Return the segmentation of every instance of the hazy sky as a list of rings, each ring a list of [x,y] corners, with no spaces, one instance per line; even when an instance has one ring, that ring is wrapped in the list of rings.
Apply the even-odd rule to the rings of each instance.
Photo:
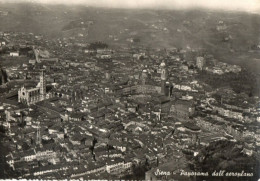
[[[1,1],[31,1],[43,3],[74,4],[84,4],[92,6],[110,7],[119,8],[164,8],[168,9],[175,8],[207,8],[214,9],[231,10],[235,10],[251,12],[260,13],[260,0],[0,0]]]

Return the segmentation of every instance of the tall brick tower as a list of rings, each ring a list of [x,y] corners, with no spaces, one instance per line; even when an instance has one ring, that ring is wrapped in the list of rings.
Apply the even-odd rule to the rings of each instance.
[[[164,61],[164,59],[160,65],[161,71],[161,92],[164,96],[165,92],[166,84],[167,76],[167,72],[166,65]]]
[[[46,93],[46,84],[45,73],[46,72],[42,71],[40,77],[40,96],[41,98],[39,99],[44,100],[45,99]]]

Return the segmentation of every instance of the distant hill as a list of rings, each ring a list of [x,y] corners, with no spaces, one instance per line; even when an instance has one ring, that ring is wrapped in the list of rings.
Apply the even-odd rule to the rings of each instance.
[[[93,21],[83,21],[80,19],[78,20],[71,21],[61,29],[63,30],[61,31],[65,31],[77,28],[89,28],[89,26],[93,24]]]
[[[133,10],[109,9],[80,6],[48,5],[24,3],[18,4],[0,4],[0,11],[10,12],[7,15],[0,18],[0,31],[17,31],[32,32],[36,34],[42,34],[51,38],[68,37],[79,37],[89,42],[101,41],[116,47],[123,45],[130,45],[137,44],[143,46],[154,48],[162,48],[173,47],[188,48],[206,50],[217,58],[224,61],[248,66],[254,70],[259,70],[260,63],[259,56],[260,51],[256,48],[260,43],[260,15],[236,12],[217,12],[202,10],[184,10],[180,11],[176,10]],[[141,40],[136,42],[130,41],[132,40],[136,39]]]

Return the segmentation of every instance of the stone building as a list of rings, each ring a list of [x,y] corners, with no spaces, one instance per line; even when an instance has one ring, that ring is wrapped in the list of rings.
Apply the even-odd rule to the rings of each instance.
[[[21,87],[18,91],[18,102],[20,102],[28,105],[33,104],[40,101],[44,100],[46,97],[46,81],[45,74],[42,70],[40,77],[40,81],[38,85],[40,85],[33,88],[26,88],[25,86]]]

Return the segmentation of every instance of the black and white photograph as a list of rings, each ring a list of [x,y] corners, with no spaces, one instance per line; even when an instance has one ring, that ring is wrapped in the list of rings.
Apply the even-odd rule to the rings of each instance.
[[[0,0],[0,181],[15,180],[50,180],[157,181],[260,181],[260,0]]]

